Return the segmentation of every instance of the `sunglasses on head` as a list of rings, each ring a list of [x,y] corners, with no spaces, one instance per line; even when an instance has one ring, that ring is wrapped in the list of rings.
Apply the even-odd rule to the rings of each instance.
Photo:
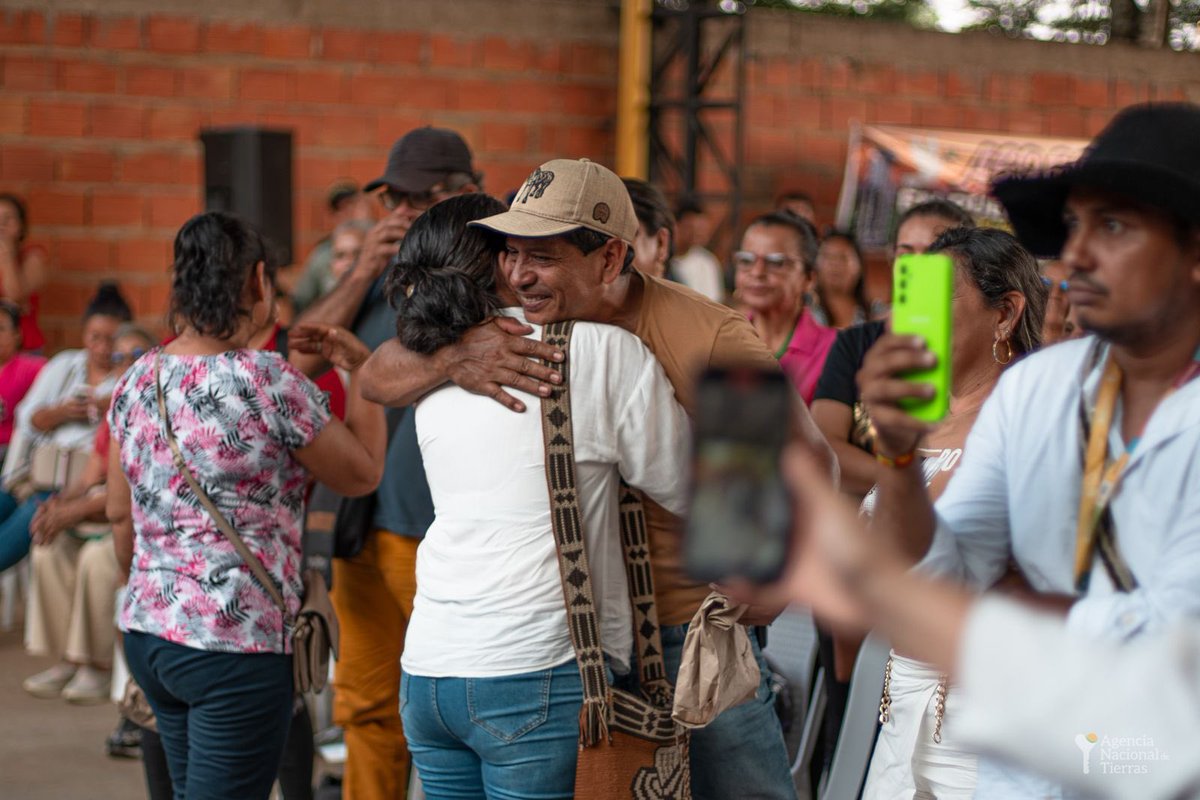
[[[146,350],[142,348],[134,348],[130,353],[114,352],[111,357],[112,365],[119,366],[128,362],[132,363],[145,354]]]

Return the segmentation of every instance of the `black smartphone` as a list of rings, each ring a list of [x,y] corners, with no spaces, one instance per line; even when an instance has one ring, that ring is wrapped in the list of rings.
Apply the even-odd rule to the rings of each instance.
[[[693,453],[691,499],[684,541],[684,568],[692,577],[704,581],[722,581],[734,577],[767,584],[780,576],[788,553],[791,527],[791,500],[781,473],[780,458],[790,430],[792,391],[784,374],[748,368],[709,369],[698,384]]]

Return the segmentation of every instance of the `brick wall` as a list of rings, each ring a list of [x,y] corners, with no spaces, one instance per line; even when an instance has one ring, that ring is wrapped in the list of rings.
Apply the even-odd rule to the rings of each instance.
[[[99,13],[91,0],[58,0],[30,9],[28,0],[0,0],[0,188],[28,197],[35,239],[49,245],[54,269],[43,299],[44,325],[53,348],[77,342],[77,318],[99,277],[120,279],[143,321],[157,323],[165,310],[170,243],[177,226],[200,208],[201,151],[195,134],[206,125],[257,124],[294,129],[296,246],[301,254],[325,232],[324,191],[338,177],[368,180],[380,172],[388,145],[410,128],[427,123],[455,127],[466,136],[494,194],[514,188],[536,163],[563,154],[612,161],[618,20],[607,0],[530,0],[517,4],[470,0],[412,0],[347,5],[333,0],[210,0],[201,19],[187,0],[111,0]],[[955,36],[886,25],[756,10],[750,18],[745,182],[747,213],[763,208],[780,188],[799,186],[815,194],[822,220],[831,220],[840,182],[849,120],[1079,136],[1093,133],[1121,106],[1139,99],[1200,97],[1195,55],[1000,40],[983,34]]]

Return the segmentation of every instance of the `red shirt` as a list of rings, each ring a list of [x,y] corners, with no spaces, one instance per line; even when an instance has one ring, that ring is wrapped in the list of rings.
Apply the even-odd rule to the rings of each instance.
[[[36,377],[46,362],[45,358],[20,352],[0,368],[0,445],[6,445],[11,441],[16,407],[30,389]]]

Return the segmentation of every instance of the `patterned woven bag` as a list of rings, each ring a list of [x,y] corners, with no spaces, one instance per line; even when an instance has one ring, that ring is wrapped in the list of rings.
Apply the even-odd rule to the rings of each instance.
[[[545,326],[542,339],[568,355],[562,363],[549,365],[559,371],[563,382],[550,397],[542,399],[546,468],[552,520],[570,634],[582,680],[584,701],[580,717],[580,742],[574,791],[576,800],[691,800],[688,732],[672,720],[672,688],[665,674],[644,514],[640,496],[623,482],[620,489],[620,526],[632,610],[640,681],[638,694],[616,689],[608,684],[577,492],[569,386],[570,341],[573,322],[563,322]]]

